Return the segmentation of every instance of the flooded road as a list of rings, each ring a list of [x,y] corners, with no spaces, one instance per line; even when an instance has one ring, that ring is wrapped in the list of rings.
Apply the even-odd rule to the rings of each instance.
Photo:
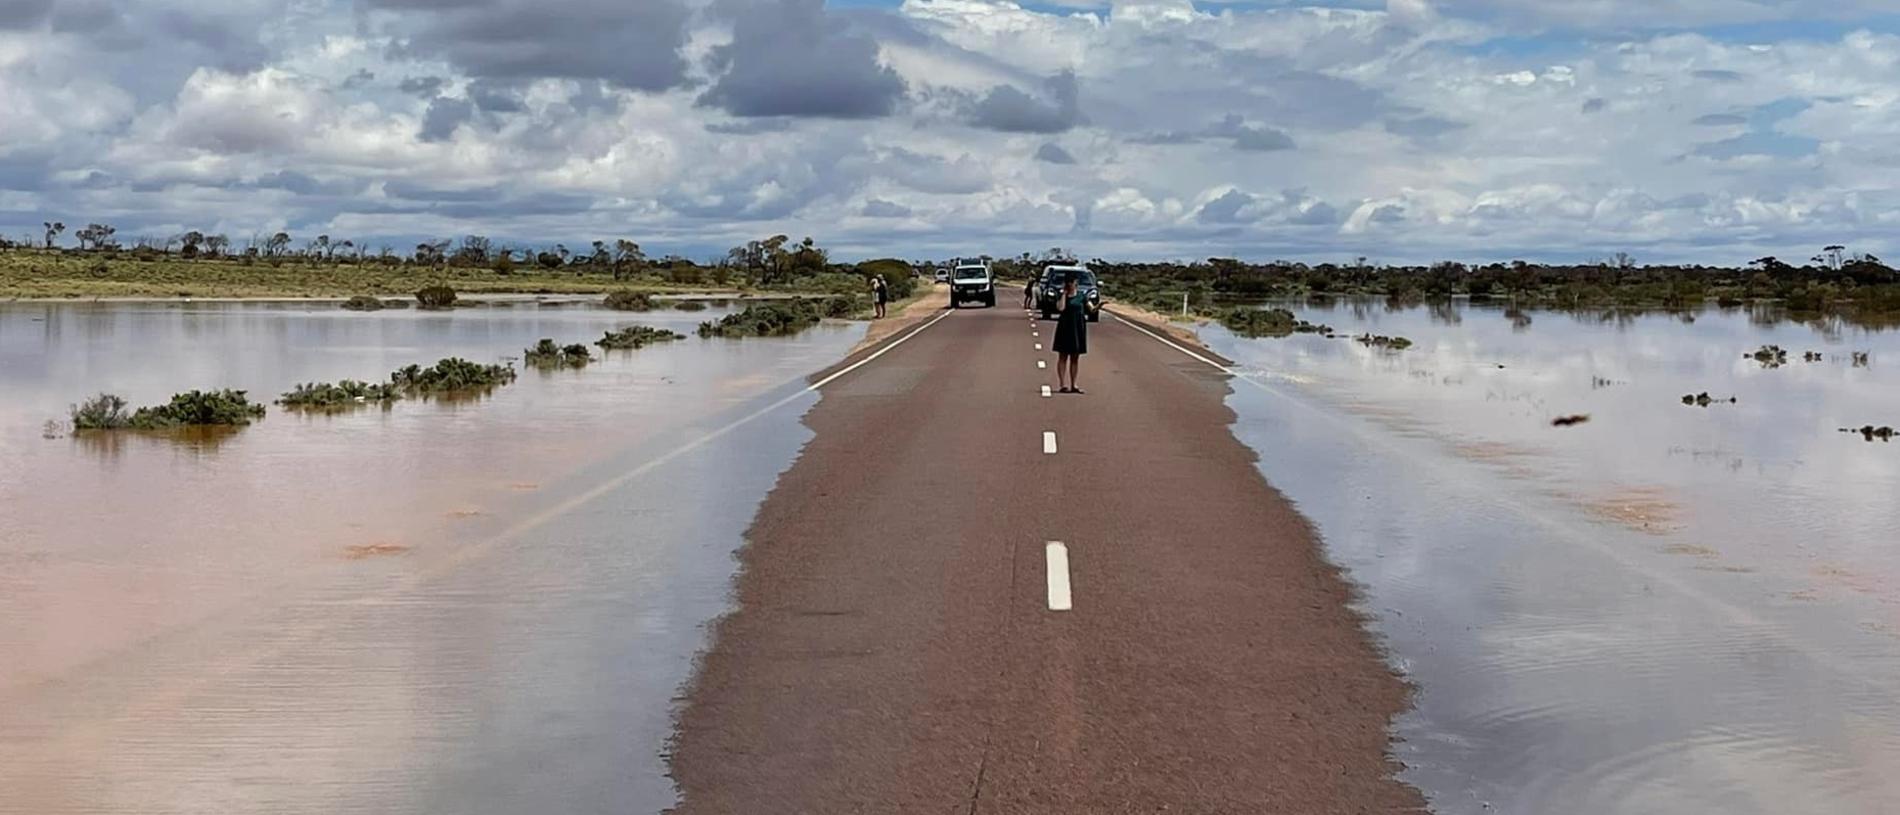
[[[187,388],[242,387],[264,401],[302,381],[382,378],[393,368],[455,355],[486,363],[515,355],[539,338],[591,343],[607,329],[641,323],[683,331],[722,312],[621,314],[583,305],[521,303],[439,312],[345,313],[328,304],[0,305],[0,673],[0,812],[656,812],[674,801],[661,759],[676,693],[713,617],[725,611],[735,551],[758,503],[809,436],[798,417],[817,395],[798,396],[807,375],[840,359],[864,328],[829,324],[790,340],[687,341],[598,356],[585,370],[525,371],[517,382],[474,402],[409,401],[328,417],[273,410],[262,423],[219,438],[42,438],[42,423],[100,389],[149,405]],[[763,406],[795,395],[786,407],[706,439]]]
[[[1347,332],[1406,336],[1417,344],[1400,354],[1313,335],[1248,341],[1209,327],[1201,335],[1246,372],[1231,398],[1241,439],[1261,453],[1261,471],[1317,524],[1332,557],[1363,585],[1366,608],[1395,661],[1417,685],[1416,709],[1398,722],[1405,779],[1421,787],[1438,813],[1876,813],[1900,809],[1900,447],[1839,432],[1839,428],[1900,423],[1900,334],[1752,319],[1747,312],[1587,316],[1454,305],[1388,310],[1381,302],[1326,306],[1292,305],[1297,316]],[[1791,361],[1774,368],[1744,357],[1766,343],[1788,349]],[[1681,396],[1706,392],[1721,402],[1687,407]],[[1553,428],[1553,418],[1587,414],[1585,424]]]

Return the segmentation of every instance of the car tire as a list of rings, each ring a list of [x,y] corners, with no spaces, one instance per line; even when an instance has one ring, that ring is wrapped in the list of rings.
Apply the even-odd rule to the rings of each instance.
[[[1087,321],[1092,323],[1099,322],[1100,318],[1100,312],[1096,312],[1088,315],[1087,317]]]
[[[984,299],[985,308],[994,308],[996,304],[996,299],[993,293]]]

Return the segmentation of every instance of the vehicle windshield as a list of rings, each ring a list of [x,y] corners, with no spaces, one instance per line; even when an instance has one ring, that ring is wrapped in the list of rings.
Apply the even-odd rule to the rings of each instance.
[[[1077,273],[1078,281],[1078,286],[1083,288],[1096,286],[1096,279],[1092,271],[1057,268],[1046,270],[1044,277],[1044,282],[1046,286],[1057,287],[1062,286],[1068,274],[1073,271]]]
[[[978,279],[985,278],[987,274],[986,270],[981,267],[964,267],[956,269],[956,277],[959,279]]]

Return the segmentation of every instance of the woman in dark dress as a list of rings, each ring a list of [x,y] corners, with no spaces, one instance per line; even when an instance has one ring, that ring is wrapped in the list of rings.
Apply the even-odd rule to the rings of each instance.
[[[874,319],[883,319],[886,315],[886,310],[889,294],[887,285],[882,275],[879,274],[873,277],[871,284],[875,305],[875,314]]]
[[[1061,393],[1083,394],[1077,383],[1079,357],[1087,352],[1087,320],[1086,309],[1087,297],[1078,290],[1078,272],[1070,271],[1065,278],[1063,293],[1063,305],[1058,321],[1052,349],[1058,354],[1057,374]]]

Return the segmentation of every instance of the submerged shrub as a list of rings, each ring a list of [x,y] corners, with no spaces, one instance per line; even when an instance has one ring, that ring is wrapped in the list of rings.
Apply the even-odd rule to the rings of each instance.
[[[855,296],[835,296],[824,301],[824,316],[831,318],[848,318],[857,314],[865,308],[862,300]]]
[[[586,346],[578,343],[564,346],[557,345],[552,339],[543,338],[533,347],[523,350],[523,363],[541,368],[556,367],[583,367],[591,361],[591,356]]]
[[[604,307],[612,310],[627,311],[648,311],[654,308],[654,303],[650,295],[644,292],[624,290],[609,293],[603,302]]]
[[[703,301],[695,300],[679,300],[674,303],[674,308],[679,311],[692,312],[704,311],[707,307]]]
[[[430,367],[410,365],[391,373],[390,385],[412,393],[448,393],[491,388],[512,382],[516,377],[514,369],[507,365],[483,365],[459,358],[447,358]]]
[[[358,295],[350,298],[341,304],[342,309],[354,311],[372,311],[381,310],[386,307],[383,301],[375,297],[362,295]]]
[[[1331,334],[1333,330],[1328,326],[1315,324],[1297,319],[1293,313],[1285,309],[1234,308],[1220,314],[1220,322],[1231,331],[1244,337],[1284,337],[1296,333]]]
[[[605,349],[637,349],[649,344],[680,340],[684,336],[670,330],[653,328],[646,326],[631,326],[617,331],[609,331],[595,344]]]
[[[434,310],[447,309],[452,307],[457,299],[457,293],[451,288],[444,285],[431,285],[417,291],[415,297],[420,308]]]
[[[1402,351],[1412,346],[1412,341],[1403,337],[1365,334],[1355,338],[1358,342],[1381,350]]]
[[[811,327],[822,319],[821,312],[813,302],[800,298],[789,300],[772,301],[751,305],[739,312],[725,316],[719,320],[703,322],[697,332],[703,337],[791,336]]]
[[[401,398],[401,391],[393,385],[365,382],[347,379],[336,383],[318,383],[300,384],[277,399],[279,405],[292,409],[335,411],[366,404],[387,404]]]
[[[141,408],[131,416],[130,427],[137,429],[162,429],[191,426],[244,426],[265,415],[265,405],[252,403],[243,390],[224,389],[217,391],[191,391],[174,395],[167,405]]]
[[[71,406],[70,419],[74,430],[118,429],[130,426],[131,417],[126,411],[127,403],[123,398],[113,394],[102,393],[79,404]]]

